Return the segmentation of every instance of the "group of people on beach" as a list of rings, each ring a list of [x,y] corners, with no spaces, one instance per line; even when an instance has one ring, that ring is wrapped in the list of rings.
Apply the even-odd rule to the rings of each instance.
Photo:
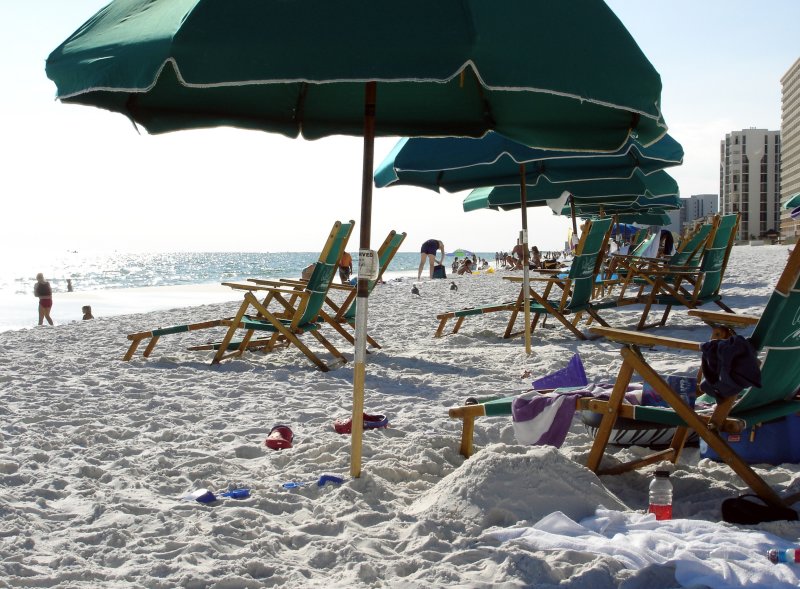
[[[49,325],[55,325],[50,315],[51,309],[53,305],[53,291],[49,281],[45,280],[43,273],[36,274],[36,281],[34,285],[34,295],[38,300],[38,325],[43,325],[46,319]],[[94,319],[90,305],[82,306],[83,320]],[[73,292],[73,288],[71,279],[67,279],[67,292]]]
[[[541,252],[536,245],[531,247],[528,258],[529,269],[533,270],[537,269],[557,267],[564,252],[553,251]],[[518,242],[514,247],[510,253],[506,252],[496,252],[496,267],[512,270],[523,270],[524,246]]]

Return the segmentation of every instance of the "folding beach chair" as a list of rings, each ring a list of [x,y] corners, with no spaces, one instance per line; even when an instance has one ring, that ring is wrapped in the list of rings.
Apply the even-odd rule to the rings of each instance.
[[[243,303],[234,317],[163,328],[129,335],[128,339],[133,340],[123,360],[131,359],[141,341],[151,339],[143,354],[148,357],[161,336],[215,327],[228,327],[221,342],[189,347],[190,350],[217,350],[211,363],[217,363],[226,358],[243,353],[246,349],[260,348],[271,352],[277,344],[295,345],[321,370],[326,371],[330,368],[300,340],[300,336],[308,332],[341,362],[347,360],[319,331],[318,317],[336,271],[337,266],[354,226],[354,220],[347,223],[335,222],[309,280],[302,288],[293,288],[276,281],[272,284],[234,283],[222,283],[233,288],[245,291]],[[244,338],[235,342],[233,338],[239,328],[245,331]],[[271,335],[261,339],[253,339],[256,332],[266,332]],[[261,302],[255,297],[256,292],[266,296]],[[247,315],[252,310],[255,314]]]
[[[674,254],[668,258],[649,258],[638,255],[620,257],[616,272],[619,276],[617,280],[621,287],[620,299],[624,299],[627,289],[632,285],[639,288],[637,294],[630,299],[635,303],[640,301],[647,286],[652,287],[659,277],[663,277],[667,280],[675,277],[669,272],[691,272],[697,270],[710,237],[718,224],[718,216],[711,221],[701,224],[688,233],[680,242]]]
[[[587,338],[576,326],[585,311],[602,325],[609,325],[596,313],[599,308],[606,308],[616,304],[594,303],[593,298],[599,279],[602,283],[601,269],[604,255],[611,230],[612,221],[610,217],[587,222],[587,227],[581,236],[569,273],[553,275],[547,278],[541,277],[530,278],[532,283],[544,283],[544,290],[541,295],[531,287],[531,333],[535,330],[540,317],[550,315],[556,318],[579,339]],[[514,331],[516,321],[519,314],[524,311],[524,294],[521,290],[504,334],[505,339],[519,335],[524,331]],[[555,286],[562,290],[559,298],[549,298]],[[519,277],[505,277],[508,281],[519,282]],[[571,314],[575,316],[571,321],[567,316]]]
[[[531,283],[544,281],[546,284],[542,296],[530,288],[532,321],[531,330],[535,330],[540,315],[549,314],[555,317],[580,339],[587,339],[575,325],[584,311],[588,313],[603,325],[607,325],[597,314],[595,307],[590,304],[596,279],[611,230],[612,218],[605,218],[586,222],[587,226],[580,238],[569,272],[563,276],[556,274],[547,278],[530,277]],[[452,319],[456,320],[451,333],[457,333],[467,317],[501,311],[510,311],[511,315],[503,337],[508,338],[521,334],[523,331],[513,332],[518,314],[524,311],[524,293],[521,287],[520,292],[515,302],[459,310],[438,315],[439,323],[435,337],[441,336],[447,323]],[[554,286],[561,288],[562,293],[559,299],[548,299]],[[503,277],[513,282],[522,282],[522,277]],[[565,317],[571,313],[576,315],[574,323]]]
[[[782,505],[793,502],[797,497],[781,498],[734,450],[719,432],[738,433],[753,425],[800,412],[800,401],[795,397],[800,389],[800,327],[797,322],[800,311],[800,248],[795,248],[760,318],[747,319],[724,313],[691,312],[713,326],[741,327],[756,320],[751,340],[761,357],[761,387],[750,387],[738,395],[719,401],[711,411],[693,410],[667,384],[646,361],[640,347],[664,346],[679,349],[700,350],[699,343],[607,328],[592,328],[593,332],[624,345],[621,351],[623,362],[609,400],[584,399],[579,402],[580,408],[603,415],[588,461],[587,467],[600,474],[615,474],[639,468],[664,460],[677,462],[690,430],[694,430],[739,476],[755,493],[772,505]],[[607,468],[600,468],[613,424],[618,417],[663,424],[677,427],[670,448],[630,462]],[[623,402],[624,391],[635,372],[655,389],[669,406],[665,408],[628,405]]]
[[[721,216],[712,229],[702,256],[700,267],[697,271],[672,268],[656,273],[652,271],[647,274],[652,285],[650,292],[638,298],[645,306],[637,328],[642,329],[665,324],[673,306],[680,305],[690,309],[712,302],[716,304],[727,312],[734,312],[721,301],[720,290],[739,222],[739,214]],[[648,325],[646,323],[652,305],[666,305],[665,311],[659,322]]]
[[[325,300],[325,307],[320,313],[320,317],[353,345],[355,341],[354,336],[346,329],[345,324],[351,329],[355,329],[356,299],[356,288],[346,285],[332,284],[330,289],[340,291],[344,291],[346,295],[344,301],[337,303],[327,296]],[[378,250],[379,272],[377,279],[368,281],[368,292],[371,293],[375,285],[381,282],[383,275],[406,237],[406,232],[398,233],[392,229]],[[367,335],[367,341],[373,348],[382,348],[371,336]],[[304,281],[282,279],[281,282],[298,285],[303,285]],[[247,279],[257,284],[262,284],[266,281],[257,279]]]

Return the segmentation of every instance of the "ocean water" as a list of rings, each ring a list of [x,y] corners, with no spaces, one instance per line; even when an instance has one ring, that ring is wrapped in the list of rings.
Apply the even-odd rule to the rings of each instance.
[[[31,295],[36,274],[42,271],[55,292],[67,292],[67,279],[71,279],[74,290],[90,291],[111,289],[210,284],[218,284],[224,281],[239,281],[250,277],[269,278],[299,278],[302,269],[318,259],[318,252],[279,252],[271,253],[235,252],[128,253],[92,253],[64,252],[47,258],[13,258],[0,268],[0,294]],[[418,252],[398,252],[385,273],[385,280],[400,276],[416,276],[420,258]],[[475,253],[494,265],[494,253]],[[357,274],[357,256],[354,254],[354,270]],[[453,257],[447,256],[448,273]]]
[[[38,321],[37,300],[32,296],[36,273],[41,272],[51,284],[54,295],[54,305],[51,315],[57,325],[82,320],[82,305],[91,305],[96,318],[223,302],[240,298],[240,292],[220,286],[223,281],[241,281],[253,277],[272,279],[299,277],[303,268],[318,259],[318,252],[286,252],[264,253],[241,252],[163,253],[83,253],[67,251],[56,254],[19,251],[6,258],[0,266],[0,332],[35,327]],[[403,277],[416,277],[420,257],[418,252],[397,253],[384,275],[385,281]],[[494,254],[478,254],[494,265]],[[449,269],[454,257],[448,256],[445,261]],[[67,279],[72,281],[73,292],[68,292]]]

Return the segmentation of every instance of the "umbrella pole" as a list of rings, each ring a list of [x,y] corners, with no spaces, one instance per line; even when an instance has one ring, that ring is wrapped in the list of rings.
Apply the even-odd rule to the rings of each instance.
[[[530,284],[528,242],[527,206],[526,193],[526,186],[525,165],[523,162],[520,166],[520,192],[522,223],[521,241],[523,246],[523,254],[522,258],[523,268],[523,281],[524,319],[525,325],[524,332],[526,355],[531,355],[531,336],[530,313]]]
[[[350,475],[355,478],[360,477],[361,471],[364,402],[366,346],[369,284],[369,278],[363,270],[362,262],[370,255],[371,214],[375,127],[376,81],[366,82],[365,91],[364,118],[364,135],[361,212],[359,264],[359,271],[357,285],[355,341],[353,384],[353,402],[351,428],[351,456]]]
[[[569,197],[573,232],[573,236],[577,236],[577,230],[576,217],[574,201],[574,197],[571,193]]]

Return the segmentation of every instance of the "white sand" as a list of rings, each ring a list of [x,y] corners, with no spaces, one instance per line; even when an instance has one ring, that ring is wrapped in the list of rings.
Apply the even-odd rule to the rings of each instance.
[[[506,314],[468,319],[458,335],[434,340],[437,312],[512,298],[515,286],[490,275],[454,277],[459,290],[450,291],[451,280],[421,282],[421,297],[412,296],[408,277],[376,288],[370,301],[370,333],[385,346],[368,357],[366,411],[389,415],[391,428],[365,432],[363,476],[349,479],[350,437],[334,433],[332,420],[350,413],[352,365],[322,374],[295,349],[250,355],[212,367],[209,353],[186,351],[186,344],[211,339],[210,332],[164,336],[150,359],[122,363],[127,333],[233,314],[235,302],[135,315],[98,314],[98,320],[0,333],[0,587],[590,587],[678,587],[674,563],[631,569],[615,558],[584,550],[543,550],[517,540],[502,541],[503,534],[559,511],[578,521],[602,506],[612,510],[644,511],[652,468],[619,476],[596,476],[584,467],[592,440],[577,419],[561,450],[516,445],[510,418],[482,418],[476,423],[476,456],[466,461],[458,453],[460,422],[447,418],[447,409],[469,396],[521,392],[529,386],[528,369],[537,377],[562,367],[576,350],[582,355],[590,379],[613,379],[620,364],[618,345],[603,341],[578,342],[563,328],[545,328],[534,333],[535,354],[526,359],[521,339],[501,340]],[[721,501],[744,491],[744,486],[726,466],[700,459],[697,448],[686,450],[672,477],[675,488],[674,517],[719,522]],[[786,247],[735,247],[723,290],[726,302],[739,312],[760,312],[786,260]],[[223,490],[233,485],[250,487],[252,497],[207,505],[179,500],[194,489]],[[800,491],[797,464],[755,466],[780,492]],[[780,548],[800,544],[800,522],[780,522],[740,528],[750,534],[771,533],[781,538]],[[700,359],[688,353],[646,352],[658,371],[695,370]],[[703,341],[708,331],[679,310],[660,334]],[[294,448],[278,452],[263,447],[264,437],[277,422],[290,425],[296,434]],[[284,489],[282,482],[316,480],[322,473],[344,476],[345,484]],[[632,326],[638,317],[637,307],[603,314],[613,326]],[[787,587],[800,583],[794,568],[778,564]],[[333,334],[331,338],[352,360],[352,350]],[[751,561],[763,567],[765,554],[753,551]],[[186,290],[175,306],[192,302]],[[624,448],[621,457],[642,452]]]

